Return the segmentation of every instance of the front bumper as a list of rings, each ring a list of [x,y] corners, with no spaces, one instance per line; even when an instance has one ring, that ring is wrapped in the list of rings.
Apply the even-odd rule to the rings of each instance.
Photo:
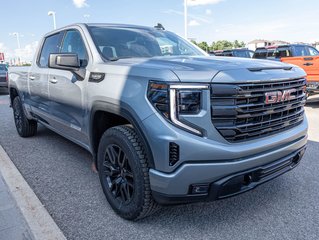
[[[225,198],[240,194],[253,189],[260,185],[285,173],[297,167],[306,149],[306,144],[303,147],[292,153],[271,163],[246,170],[242,170],[238,172],[224,174],[224,176],[215,181],[214,173],[216,169],[220,169],[220,166],[214,166],[214,164],[205,164],[194,166],[187,166],[177,174],[178,178],[182,178],[185,182],[182,183],[188,185],[188,193],[180,195],[162,193],[164,192],[153,191],[153,196],[158,203],[163,204],[175,204],[199,201],[216,200]],[[154,180],[154,176],[158,180],[159,176],[151,169],[151,185]],[[204,193],[197,193],[195,188],[200,188],[198,189],[206,192]],[[181,181],[181,179],[177,179],[174,177],[173,181]],[[304,139],[299,142],[304,144]],[[244,165],[244,163],[238,163],[238,165]],[[229,167],[230,170],[234,168]],[[190,179],[188,178],[194,176]]]

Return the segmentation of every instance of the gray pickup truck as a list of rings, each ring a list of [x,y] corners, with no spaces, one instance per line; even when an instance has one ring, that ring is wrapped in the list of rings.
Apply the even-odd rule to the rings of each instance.
[[[277,62],[236,58],[211,57],[189,42],[159,26],[153,28],[129,25],[107,24],[75,24],[48,33],[41,42],[31,68],[11,68],[9,74],[9,90],[17,132],[22,138],[35,135],[39,123],[87,149],[92,155],[98,170],[102,188],[110,205],[123,218],[133,220],[142,218],[154,212],[160,204],[172,204],[221,199],[245,192],[292,169],[298,165],[305,151],[307,140],[307,122],[304,112],[306,83],[305,72],[298,67]]]

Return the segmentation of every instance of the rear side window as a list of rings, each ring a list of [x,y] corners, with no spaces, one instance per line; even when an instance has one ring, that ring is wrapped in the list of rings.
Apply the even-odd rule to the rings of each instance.
[[[38,62],[38,64],[42,67],[48,67],[49,55],[52,53],[58,53],[60,49],[60,45],[63,34],[61,31],[60,33],[56,34],[50,36],[45,38],[43,46],[41,52]]]
[[[73,53],[78,55],[78,57],[82,63],[87,62],[88,57],[85,45],[82,38],[81,34],[76,30],[71,30],[67,31],[63,41],[63,43],[61,47],[61,53]]]
[[[305,46],[294,46],[294,55],[297,56],[308,56],[309,54],[308,50],[307,52],[307,47]]]

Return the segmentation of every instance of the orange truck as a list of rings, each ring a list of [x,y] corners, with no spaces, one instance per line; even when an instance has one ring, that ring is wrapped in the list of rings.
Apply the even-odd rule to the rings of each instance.
[[[287,63],[296,65],[304,69],[307,74],[307,89],[309,94],[319,93],[319,51],[315,48],[309,45],[303,44],[288,44],[290,45],[271,46],[269,47],[257,48],[254,54],[253,58],[274,60],[281,61]]]

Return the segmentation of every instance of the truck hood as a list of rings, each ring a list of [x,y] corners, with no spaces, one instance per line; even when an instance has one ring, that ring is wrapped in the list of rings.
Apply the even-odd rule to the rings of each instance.
[[[284,63],[266,60],[261,60],[241,58],[221,57],[202,57],[180,56],[168,57],[156,57],[148,59],[142,58],[121,59],[117,62],[120,64],[129,65],[133,68],[135,67],[147,69],[163,69],[172,71],[178,78],[181,82],[210,82],[221,72],[232,72],[236,71],[237,73],[241,72],[242,73],[239,75],[248,75],[243,72],[255,74],[258,72],[265,71],[271,71],[273,76],[275,71],[283,73],[292,68],[292,65],[284,64]],[[254,78],[252,75],[250,78]],[[247,76],[244,77],[247,79]]]

